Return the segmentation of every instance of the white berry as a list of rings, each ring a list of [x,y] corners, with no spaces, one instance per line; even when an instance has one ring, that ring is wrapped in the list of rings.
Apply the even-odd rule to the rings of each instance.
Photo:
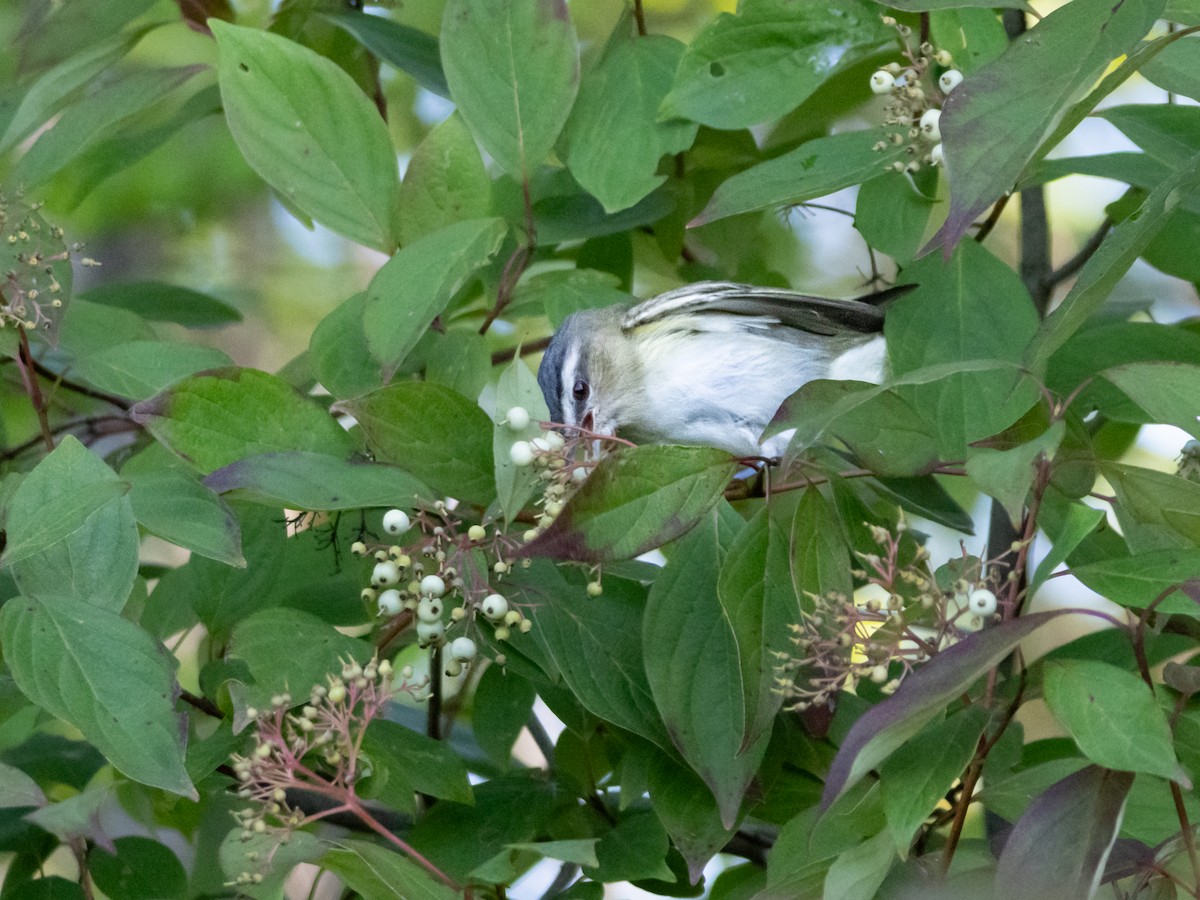
[[[943,49],[936,52],[934,58],[938,65],[943,66],[950,66],[953,61],[952,54],[948,51]]]
[[[419,645],[423,647],[428,646],[444,637],[445,628],[442,622],[439,621],[435,622],[417,622],[416,629]]]
[[[480,605],[480,609],[487,618],[494,621],[502,619],[509,610],[509,606],[505,597],[497,593],[493,593],[484,598]]]
[[[446,588],[444,580],[440,577],[436,575],[427,575],[420,581],[420,593],[434,597],[441,597],[445,592]]]
[[[533,449],[544,453],[550,451],[551,447],[550,442],[545,438],[539,437],[534,439],[530,442]]]
[[[434,597],[424,597],[418,602],[417,613],[417,617],[419,621],[428,623],[437,622],[441,620],[443,609],[443,604],[440,598]]]
[[[971,592],[968,599],[968,604],[972,613],[982,617],[988,617],[994,614],[997,608],[997,598],[991,590],[980,588]]]
[[[939,109],[928,109],[920,118],[919,126],[922,137],[926,140],[932,143],[940,142],[941,138],[939,123],[941,112]]]
[[[468,662],[474,659],[477,653],[477,648],[475,642],[469,637],[462,636],[455,639],[450,645],[450,654],[453,659],[463,662]]]
[[[389,589],[380,594],[377,601],[379,615],[386,615],[390,616],[398,614],[403,609],[403,598],[399,590],[393,589]]]
[[[533,447],[528,441],[515,441],[510,449],[510,459],[513,464],[518,467],[525,467],[532,464],[534,457]]]
[[[943,92],[948,93],[960,84],[963,80],[963,75],[958,69],[949,69],[939,77],[939,86]]]
[[[486,536],[486,529],[481,525],[476,524],[469,527],[467,534],[469,540],[476,542],[483,540]]]
[[[936,166],[944,164],[944,152],[942,143],[937,143],[930,151],[930,160],[931,164]]]
[[[393,535],[398,535],[408,531],[411,526],[411,522],[409,517],[403,510],[397,509],[391,509],[386,512],[383,517],[383,527],[386,532]]]
[[[888,675],[888,670],[887,666],[881,664],[873,667],[870,672],[870,680],[877,684],[882,684],[887,681]]]
[[[603,588],[601,582],[597,580],[588,582],[586,589],[587,596],[593,597],[600,596],[603,592]]]
[[[580,466],[573,469],[571,475],[571,480],[575,483],[582,483],[588,477],[588,468]]]
[[[556,452],[564,447],[565,441],[562,435],[556,431],[546,431],[544,439],[551,450]]]
[[[890,73],[883,70],[878,70],[870,77],[870,87],[874,94],[885,94],[891,91],[895,83],[895,77]]]
[[[395,563],[389,559],[376,564],[372,572],[371,581],[372,586],[377,588],[382,587],[389,587],[398,583],[400,575],[399,570]]]
[[[517,406],[508,410],[506,417],[506,424],[508,428],[514,431],[520,431],[524,429],[529,425],[530,419],[530,414],[524,407]]]

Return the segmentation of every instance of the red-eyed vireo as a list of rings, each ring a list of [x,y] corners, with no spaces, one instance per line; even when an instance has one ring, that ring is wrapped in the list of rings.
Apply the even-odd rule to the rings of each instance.
[[[783,400],[808,381],[829,378],[880,382],[887,362],[882,332],[884,304],[911,290],[913,285],[895,287],[854,300],[828,299],[784,290],[724,282],[702,282],[678,288],[637,304],[580,311],[568,316],[552,338],[537,373],[553,422],[601,434],[616,434],[637,443],[675,443],[714,446],[743,457],[762,454],[761,435]]]

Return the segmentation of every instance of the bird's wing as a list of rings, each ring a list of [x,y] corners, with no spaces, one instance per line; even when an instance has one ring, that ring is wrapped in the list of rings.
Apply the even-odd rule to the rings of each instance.
[[[885,304],[913,289],[914,285],[897,286],[856,300],[837,300],[798,293],[787,290],[725,282],[701,282],[669,291],[635,305],[625,315],[621,326],[626,330],[678,316],[692,327],[703,317],[720,314],[723,320],[711,330],[738,330],[740,320],[746,329],[759,329],[776,323],[816,335],[872,334],[882,331]]]

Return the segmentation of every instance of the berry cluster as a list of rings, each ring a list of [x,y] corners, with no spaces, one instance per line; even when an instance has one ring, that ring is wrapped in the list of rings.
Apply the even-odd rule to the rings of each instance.
[[[996,566],[971,557],[954,560],[931,575],[926,548],[917,544],[908,563],[900,563],[907,525],[902,518],[893,533],[882,527],[867,524],[881,552],[857,554],[863,566],[852,573],[866,585],[857,599],[835,592],[823,596],[807,594],[814,608],[802,612],[800,623],[790,625],[798,656],[778,652],[777,689],[784,694],[791,709],[800,711],[829,702],[842,690],[853,690],[864,680],[881,686],[883,694],[893,693],[913,666],[924,661],[999,615],[995,579]]]
[[[293,699],[286,693],[274,696],[269,710],[246,709],[254,728],[254,749],[246,756],[234,754],[231,761],[238,783],[237,796],[250,805],[234,813],[244,843],[259,835],[273,834],[277,840],[266,854],[255,848],[247,852],[249,866],[232,881],[233,886],[259,884],[270,866],[273,851],[286,842],[295,829],[329,815],[347,811],[362,816],[370,816],[357,800],[357,781],[371,773],[361,754],[362,736],[370,722],[381,715],[392,698],[404,692],[418,700],[428,686],[428,678],[413,682],[411,669],[405,666],[397,681],[389,662],[372,660],[364,666],[352,661],[344,661],[340,674],[327,676],[327,684],[314,686],[307,702],[297,713],[291,710]],[[325,810],[307,814],[291,804],[289,791],[315,793],[332,801]]]
[[[63,240],[63,230],[48,223],[39,213],[39,205],[13,201],[0,193],[0,261],[3,265],[4,276],[0,284],[0,328],[10,325],[27,330],[54,328],[66,293],[60,279],[69,277],[70,253]],[[83,259],[83,265],[98,265],[93,259]],[[78,244],[73,250],[82,249]]]
[[[475,639],[470,636],[481,619],[491,624],[494,640],[508,640],[514,627],[524,633],[532,629],[532,622],[491,585],[510,571],[520,548],[497,529],[490,530],[482,524],[472,524],[463,531],[463,521],[455,514],[453,502],[440,501],[417,511],[414,518],[405,510],[391,509],[383,515],[383,531],[399,540],[415,529],[416,535],[405,542],[371,548],[363,541],[355,541],[350,550],[359,557],[372,556],[375,561],[370,574],[370,586],[362,590],[363,601],[374,604],[378,615],[392,618],[409,613],[414,618],[419,647],[447,647],[446,675],[459,676],[479,654]],[[505,661],[502,653],[495,660],[502,665]],[[494,556],[490,569],[485,564]],[[456,629],[457,637],[447,634]]]
[[[883,16],[884,23],[897,29],[904,46],[905,64],[893,62],[876,71],[870,78],[870,87],[874,93],[889,96],[884,111],[884,125],[898,128],[875,146],[877,152],[904,145],[909,161],[897,161],[888,166],[896,171],[914,173],[924,164],[941,165],[944,160],[940,129],[940,101],[963,81],[963,74],[953,67],[952,55],[947,50],[938,50],[928,42],[922,43],[917,53],[910,47],[911,29],[889,16]],[[922,84],[931,77],[935,66],[943,69],[934,86]]]

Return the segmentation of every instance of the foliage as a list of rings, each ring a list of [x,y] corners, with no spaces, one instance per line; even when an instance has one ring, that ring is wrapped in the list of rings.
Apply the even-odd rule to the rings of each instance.
[[[0,338],[4,375],[0,582],[0,849],[9,859],[0,897],[282,897],[292,868],[309,862],[362,898],[597,897],[615,881],[674,897],[1061,896],[1200,897],[1197,666],[1166,659],[1196,652],[1200,596],[1200,444],[1186,444],[1176,472],[1155,471],[1127,453],[1142,426],[1170,425],[1200,439],[1200,319],[1161,324],[1114,298],[1137,260],[1194,284],[1200,216],[1200,110],[1170,99],[1200,96],[1200,7],[1192,0],[1070,0],[1042,17],[987,0],[741,0],[736,11],[542,0],[446,0],[439,15],[332,0],[250,2],[25,2],[0,91]],[[529,363],[565,315],[707,277],[776,285],[794,278],[804,239],[777,213],[855,187],[864,269],[917,287],[888,309],[889,380],[811,382],[784,403],[768,431],[791,436],[786,452],[763,474],[713,448],[638,445],[551,427]],[[72,232],[78,206],[93,194],[113,204],[165,154],[189,160],[207,152],[198,125],[241,154],[227,178],[154,200],[180,218],[266,191],[294,218],[374,251],[369,285],[341,290],[298,357],[275,373],[236,364],[211,338],[241,315],[226,299],[152,278],[105,278]],[[1129,186],[1071,260],[1051,268],[1043,186],[1078,172]],[[1061,568],[1112,603],[1087,615],[1101,630],[1032,660],[1021,649],[1063,623],[1063,610],[1031,611],[1033,594]],[[1164,90],[1161,103],[1109,106],[1102,114],[1138,151],[1049,158],[1066,135],[1134,74]],[[1043,700],[1059,737],[1027,741],[1021,724]],[[1004,204],[1020,189],[1020,257],[1005,249]],[[417,102],[442,96],[454,107],[434,128],[413,118]],[[166,66],[151,45],[165,34],[188,49]],[[947,558],[929,536],[950,529],[963,549]],[[993,498],[990,530],[971,513],[976,496]],[[147,538],[187,551],[156,563]],[[61,846],[78,869],[45,865]],[[546,708],[566,727],[551,738]]]

